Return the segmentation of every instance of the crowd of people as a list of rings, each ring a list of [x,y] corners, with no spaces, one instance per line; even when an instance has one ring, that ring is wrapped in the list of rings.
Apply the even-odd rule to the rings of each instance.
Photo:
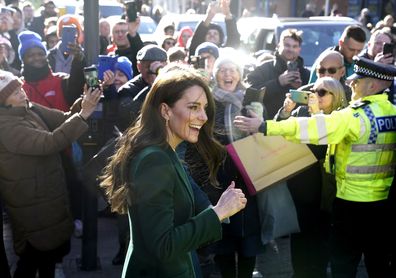
[[[385,46],[395,46],[395,28],[390,14],[373,27],[369,38],[364,28],[373,20],[362,10],[361,25],[349,25],[342,34],[337,45],[331,46],[319,55],[311,69],[306,69],[301,52],[303,35],[299,30],[287,29],[282,32],[275,52],[258,57],[254,68],[246,68],[238,51],[240,40],[235,17],[231,12],[229,0],[212,1],[207,7],[205,17],[195,28],[185,27],[177,33],[173,25],[165,26],[161,43],[142,40],[139,33],[140,17],[128,18],[128,12],[112,23],[103,18],[98,22],[99,30],[100,54],[114,58],[114,66],[101,73],[99,86],[89,87],[84,78],[84,68],[88,66],[84,54],[84,24],[81,17],[69,14],[58,16],[54,1],[45,0],[39,16],[33,16],[33,5],[29,2],[9,1],[0,6],[0,206],[11,222],[15,252],[19,257],[13,277],[55,277],[56,267],[70,250],[70,236],[80,237],[83,232],[81,188],[87,179],[94,180],[112,212],[116,214],[119,246],[112,261],[114,265],[124,265],[122,277],[210,277],[215,271],[223,277],[252,277],[258,256],[268,244],[276,244],[276,237],[289,236],[294,277],[327,277],[329,269],[333,277],[354,277],[362,257],[369,277],[396,277],[395,187],[396,127],[395,49],[387,50]],[[247,188],[244,176],[224,147],[255,133],[284,136],[288,140],[307,145],[318,161],[300,173],[290,173],[290,178],[254,195]],[[4,246],[0,243],[0,277],[11,277]],[[250,89],[266,92],[261,100],[247,103],[245,97]],[[212,21],[217,12],[224,15],[226,31]],[[298,228],[280,222],[282,214],[294,217]],[[84,163],[101,159],[98,169],[85,171]],[[62,33],[71,28],[76,31],[71,42],[64,42]],[[269,225],[264,225],[269,208],[279,212]],[[294,90],[306,96],[305,103],[293,97]],[[280,194],[287,203],[270,202]],[[95,151],[107,155],[91,157],[92,145]],[[283,234],[274,233],[283,224]],[[154,14],[157,21],[160,12]]]

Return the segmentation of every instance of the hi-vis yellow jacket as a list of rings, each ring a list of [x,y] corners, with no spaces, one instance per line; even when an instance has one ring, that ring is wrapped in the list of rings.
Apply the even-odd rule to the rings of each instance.
[[[337,186],[337,197],[350,201],[369,202],[386,199],[395,173],[396,157],[396,107],[389,102],[386,94],[378,94],[363,98],[359,103],[355,103],[340,111],[335,111],[329,115],[318,114],[308,118],[303,117],[297,118],[292,117],[287,120],[278,122],[267,121],[267,135],[282,135],[290,141],[313,144],[330,145],[328,151],[334,150],[334,158],[333,169],[336,176]],[[325,160],[332,159],[328,155]],[[327,160],[325,164],[331,164]]]

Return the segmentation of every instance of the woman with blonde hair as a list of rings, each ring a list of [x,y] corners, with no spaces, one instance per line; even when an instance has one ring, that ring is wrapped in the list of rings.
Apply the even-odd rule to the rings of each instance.
[[[330,251],[329,247],[330,217],[331,208],[335,195],[335,182],[332,176],[325,174],[322,168],[323,163],[328,147],[325,145],[307,145],[319,161],[310,168],[295,176],[286,181],[296,208],[298,220],[300,228],[300,232],[291,234],[290,240],[291,250],[291,259],[295,277],[326,277],[327,266],[329,261]],[[311,92],[308,97],[308,105],[301,105],[295,109],[297,104],[291,99],[291,93],[287,94],[283,106],[275,117],[276,120],[280,120],[285,119],[291,116],[298,117],[305,117],[320,113],[325,114],[329,114],[333,111],[341,109],[347,106],[347,103],[343,86],[338,80],[331,77],[325,76],[317,79],[310,90]]]

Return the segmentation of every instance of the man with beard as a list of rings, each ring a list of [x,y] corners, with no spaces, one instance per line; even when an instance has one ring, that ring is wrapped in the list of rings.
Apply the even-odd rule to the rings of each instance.
[[[247,82],[251,84],[252,87],[259,89],[266,86],[266,93],[264,99],[264,105],[267,111],[267,119],[273,119],[278,110],[282,106],[286,93],[291,89],[296,89],[303,85],[307,84],[309,77],[309,71],[304,67],[304,63],[302,57],[300,57],[302,38],[301,33],[294,29],[286,29],[281,33],[280,40],[274,59],[270,59],[259,66],[247,76]]]
[[[74,53],[74,58],[72,64],[71,74],[58,73],[54,74],[49,66],[47,58],[47,51],[38,34],[30,31],[25,31],[20,33],[18,37],[20,44],[18,51],[19,56],[23,64],[22,75],[24,78],[23,88],[26,92],[30,100],[50,108],[55,108],[64,111],[68,111],[73,102],[78,98],[83,90],[84,83],[83,68],[83,53],[77,48],[73,49]]]

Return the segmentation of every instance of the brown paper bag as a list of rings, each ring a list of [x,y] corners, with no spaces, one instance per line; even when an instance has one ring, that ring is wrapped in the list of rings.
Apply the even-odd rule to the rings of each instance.
[[[240,172],[246,184],[250,194],[254,195],[259,191],[273,184],[287,179],[315,163],[317,159],[306,145],[293,143],[288,141],[281,136],[265,136],[260,133],[256,133],[226,146],[227,150]]]

